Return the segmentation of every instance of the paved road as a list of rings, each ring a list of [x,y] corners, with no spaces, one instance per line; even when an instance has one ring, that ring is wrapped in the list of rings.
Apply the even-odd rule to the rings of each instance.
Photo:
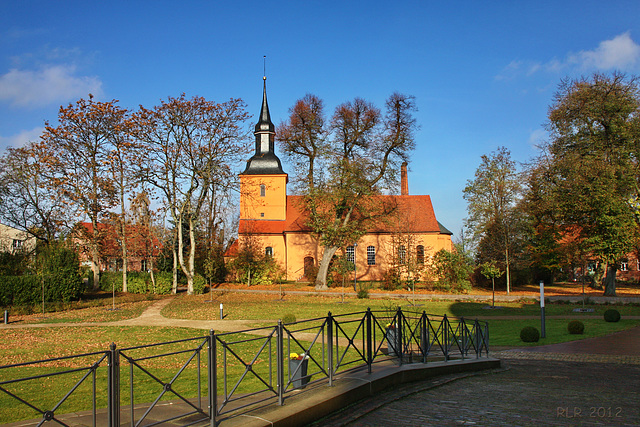
[[[581,425],[640,426],[640,326],[629,330],[599,338],[514,351],[504,351],[492,354],[503,359],[503,368],[489,372],[441,377],[425,383],[410,385],[400,390],[389,391],[375,399],[360,403],[319,423],[324,426],[452,426],[467,425],[490,426],[575,426]]]

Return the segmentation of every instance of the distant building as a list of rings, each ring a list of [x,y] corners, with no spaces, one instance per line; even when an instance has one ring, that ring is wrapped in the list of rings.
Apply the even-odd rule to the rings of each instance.
[[[6,252],[14,254],[22,252],[23,253],[30,253],[35,250],[36,244],[36,239],[27,232],[0,223],[0,252]]]
[[[259,120],[255,127],[255,153],[247,162],[246,168],[240,175],[241,187],[238,241],[234,242],[225,255],[227,259],[236,256],[248,239],[256,241],[266,255],[273,257],[285,271],[287,280],[311,280],[324,250],[307,224],[308,218],[303,209],[302,196],[287,195],[288,175],[283,171],[281,163],[274,150],[275,128],[270,118],[265,81],[262,106]],[[356,261],[357,280],[381,280],[389,269],[410,259],[424,263],[430,255],[441,249],[452,250],[451,233],[437,221],[429,195],[409,196],[406,165],[402,167],[401,195],[376,196],[369,200],[380,205],[390,206],[392,213],[387,219],[374,222],[365,235],[352,245],[342,248],[349,261]]]
[[[128,271],[148,271],[155,260],[159,255],[162,249],[162,243],[151,234],[150,230],[144,226],[132,224],[126,227],[128,260]],[[100,271],[121,271],[123,264],[120,236],[112,224],[98,223]],[[92,235],[93,225],[88,222],[81,222],[76,225],[72,234],[72,239],[82,265],[91,267],[91,252],[87,236]]]

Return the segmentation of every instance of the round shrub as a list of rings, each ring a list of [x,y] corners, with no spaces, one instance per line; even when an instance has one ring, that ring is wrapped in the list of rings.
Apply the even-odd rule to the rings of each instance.
[[[540,337],[540,334],[537,328],[531,326],[527,326],[522,329],[520,333],[520,337],[523,342],[538,342]]]
[[[604,316],[604,320],[608,322],[617,322],[620,320],[621,316],[619,312],[617,310],[613,309],[609,309],[605,311]]]
[[[569,322],[568,326],[568,330],[569,334],[583,334],[584,332],[584,325],[581,321],[577,320],[573,320]]]
[[[282,323],[295,323],[296,321],[296,316],[290,313],[286,314],[285,314],[281,320],[282,320]]]

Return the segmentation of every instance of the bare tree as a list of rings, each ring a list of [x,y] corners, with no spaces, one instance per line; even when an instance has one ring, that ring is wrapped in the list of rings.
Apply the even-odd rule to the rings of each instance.
[[[396,172],[400,162],[408,160],[408,154],[414,147],[414,134],[416,124],[412,114],[416,109],[413,97],[394,93],[386,102],[384,115],[372,104],[359,98],[338,106],[332,116],[326,148],[318,151],[322,161],[326,166],[326,173],[319,179],[314,175],[313,182],[307,181],[303,192],[304,208],[309,215],[309,225],[325,247],[316,279],[316,289],[326,288],[326,278],[331,260],[339,248],[353,243],[366,232],[368,221],[388,213],[390,207],[375,201],[371,198],[398,184]],[[308,162],[317,161],[310,150],[298,149],[297,155],[306,156]],[[286,126],[293,126],[298,120],[295,107]]]
[[[42,158],[42,154],[35,143],[30,143],[26,146],[21,148],[9,148],[4,156],[0,157],[0,219],[6,224],[23,231],[31,235],[46,245],[56,240],[64,230],[68,228],[72,216],[69,207],[65,202],[60,193],[50,190],[46,183],[45,164]]]
[[[179,98],[169,97],[167,101],[149,110],[142,107],[135,115],[135,134],[142,143],[145,156],[144,169],[146,181],[161,192],[167,209],[175,225],[177,245],[174,249],[174,278],[178,263],[187,278],[188,293],[193,293],[193,280],[195,273],[196,231],[196,218],[214,185],[232,185],[236,179],[230,165],[238,162],[246,150],[244,143],[249,133],[244,124],[248,117],[243,100],[234,99],[218,104],[208,101],[201,97],[194,97],[188,101],[183,93]],[[188,239],[183,238],[184,229],[188,234]],[[174,279],[174,291],[177,284]]]

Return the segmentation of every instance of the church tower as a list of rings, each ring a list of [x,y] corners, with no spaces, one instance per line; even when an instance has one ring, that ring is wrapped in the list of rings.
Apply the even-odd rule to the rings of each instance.
[[[281,163],[274,150],[275,140],[275,127],[270,118],[266,89],[266,77],[263,77],[263,100],[259,120],[255,127],[255,153],[247,162],[245,170],[239,175],[241,184],[240,207],[240,219],[257,220],[278,220],[282,221],[286,219],[286,187],[288,176],[282,169]]]

